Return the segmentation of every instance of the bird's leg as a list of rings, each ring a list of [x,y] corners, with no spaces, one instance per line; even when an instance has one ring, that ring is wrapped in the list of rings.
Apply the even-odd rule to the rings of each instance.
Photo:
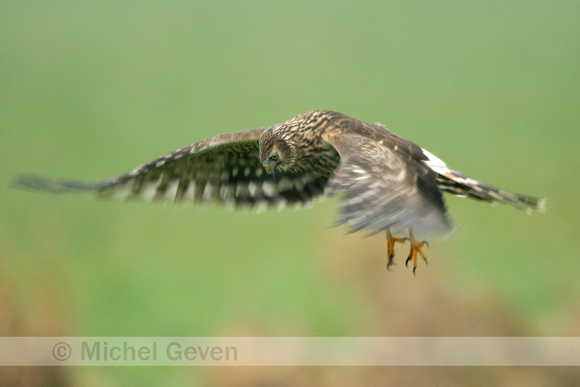
[[[411,259],[413,260],[413,273],[414,275],[417,267],[417,254],[421,254],[420,255],[426,263],[428,263],[426,257],[420,248],[425,245],[429,247],[428,241],[424,241],[418,242],[416,241],[413,233],[412,228],[409,228],[410,250],[409,255],[405,263],[406,267]]]
[[[391,233],[389,229],[387,229],[386,232],[387,254],[388,254],[387,267],[388,270],[393,263],[393,259],[395,254],[394,244],[397,242],[399,243],[403,243],[408,239],[406,238],[394,238]]]

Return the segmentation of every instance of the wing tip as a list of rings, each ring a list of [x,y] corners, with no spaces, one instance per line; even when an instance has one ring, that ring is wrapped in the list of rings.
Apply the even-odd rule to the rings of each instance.
[[[15,175],[9,185],[9,186],[13,188],[30,190],[33,191],[40,191],[58,194],[63,193],[94,190],[102,187],[103,185],[99,183],[93,184],[89,184],[76,181],[72,181],[51,179],[36,175],[28,174]]]
[[[535,208],[538,213],[545,213],[547,209],[547,198],[540,198],[537,200],[536,207],[537,208]]]
[[[517,208],[524,210],[528,214],[535,212],[541,213],[545,213],[547,209],[547,198],[539,198],[518,194],[512,194],[515,198],[515,200],[506,200],[506,204],[507,203]]]
[[[59,186],[53,181],[49,179],[35,175],[27,174],[21,174],[13,177],[9,185],[9,186],[13,188],[24,189],[35,191],[54,192],[62,192],[58,188]]]

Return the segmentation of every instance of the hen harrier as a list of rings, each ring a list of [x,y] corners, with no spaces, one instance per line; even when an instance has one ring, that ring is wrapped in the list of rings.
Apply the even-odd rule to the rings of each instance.
[[[406,264],[412,259],[414,273],[417,266],[417,255],[426,260],[422,248],[426,242],[415,239],[414,232],[423,235],[446,231],[451,227],[441,192],[491,202],[501,202],[528,211],[544,209],[546,200],[508,192],[477,181],[447,167],[443,161],[414,143],[391,132],[379,123],[366,123],[337,112],[319,110],[301,114],[285,122],[271,126],[215,136],[169,153],[114,179],[96,183],[44,179],[33,176],[19,176],[16,181],[18,186],[54,192],[95,191],[99,196],[146,197],[156,200],[190,201],[197,202],[219,201],[234,207],[253,207],[257,209],[274,206],[310,204],[314,198],[324,195],[344,194],[339,215],[335,225],[346,223],[355,231],[365,228],[372,233],[386,230],[387,256],[387,268],[393,264],[395,243],[410,240],[410,249]],[[408,229],[409,238],[394,238],[390,232],[397,233]]]

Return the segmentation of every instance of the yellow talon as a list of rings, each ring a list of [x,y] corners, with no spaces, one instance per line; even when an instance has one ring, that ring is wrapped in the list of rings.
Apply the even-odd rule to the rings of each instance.
[[[394,238],[391,233],[389,229],[387,229],[386,233],[387,253],[388,257],[387,262],[387,269],[391,269],[390,268],[393,264],[393,259],[395,255],[395,251],[394,246],[395,243],[404,243],[406,240],[406,238]]]
[[[409,228],[410,244],[410,249],[409,254],[405,263],[407,267],[409,261],[412,259],[413,261],[413,273],[414,275],[417,267],[417,253],[422,257],[426,264],[428,263],[427,259],[423,252],[422,252],[421,248],[426,245],[428,248],[428,242],[426,241],[417,242],[412,231],[412,228]]]

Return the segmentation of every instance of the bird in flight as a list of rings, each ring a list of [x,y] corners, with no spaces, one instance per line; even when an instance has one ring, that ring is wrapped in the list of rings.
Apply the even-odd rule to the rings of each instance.
[[[391,132],[379,123],[367,123],[333,111],[317,110],[304,113],[276,125],[214,136],[169,153],[114,179],[93,183],[49,179],[28,175],[17,176],[16,186],[53,192],[94,191],[99,197],[149,198],[155,201],[192,201],[196,203],[219,201],[227,206],[260,209],[274,207],[310,205],[314,198],[339,194],[343,195],[335,225],[346,224],[354,231],[365,229],[371,233],[386,231],[387,269],[393,264],[395,243],[411,242],[406,264],[412,260],[414,274],[418,256],[427,261],[422,249],[428,243],[414,237],[449,231],[451,227],[443,197],[443,192],[488,202],[501,202],[529,212],[544,210],[546,200],[504,191],[466,176],[450,168],[440,159],[414,143]],[[409,238],[392,237],[407,230]]]

